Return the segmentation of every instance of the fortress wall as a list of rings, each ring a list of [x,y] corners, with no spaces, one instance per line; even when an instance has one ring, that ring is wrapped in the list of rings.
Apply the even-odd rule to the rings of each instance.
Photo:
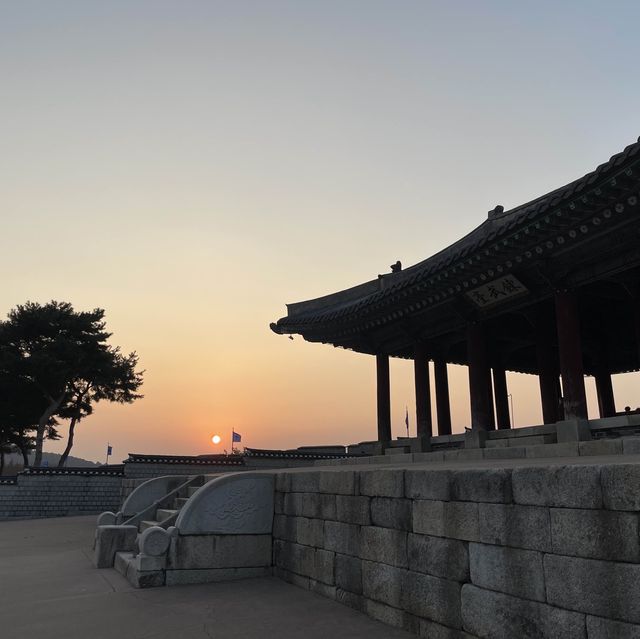
[[[122,477],[115,475],[50,474],[52,475],[18,475],[16,484],[0,484],[0,519],[20,519],[91,514],[96,514],[106,511],[117,511],[120,506]]]
[[[426,637],[453,639],[489,638],[496,639],[562,637],[566,639],[626,639],[640,636],[640,463],[600,465],[552,465],[506,469],[415,469],[329,470],[277,474],[274,528],[274,571],[281,578],[352,607],[386,623]]]

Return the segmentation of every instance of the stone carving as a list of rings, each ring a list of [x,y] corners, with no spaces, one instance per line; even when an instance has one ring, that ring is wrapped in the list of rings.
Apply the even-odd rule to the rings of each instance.
[[[123,504],[121,509],[125,517],[130,517],[145,509],[156,501],[162,498],[189,478],[189,476],[177,475],[172,476],[164,476],[151,479],[143,483],[134,490],[128,497]]]
[[[162,527],[154,526],[143,531],[140,536],[139,543],[140,550],[142,554],[156,557],[165,555],[169,547],[170,541],[170,535]]]
[[[112,525],[116,524],[116,514],[110,511],[106,511],[99,515],[97,521],[97,525],[100,526],[108,525]]]
[[[269,474],[243,472],[223,475],[209,482],[196,493],[183,508],[176,522],[176,526],[181,534],[200,534],[205,533],[228,534],[267,534],[271,532],[273,515],[273,476]]]

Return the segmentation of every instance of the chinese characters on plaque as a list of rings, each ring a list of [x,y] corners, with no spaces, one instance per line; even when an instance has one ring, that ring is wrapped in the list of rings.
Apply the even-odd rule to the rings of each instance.
[[[508,275],[492,281],[469,291],[466,294],[478,307],[486,307],[528,292],[526,287],[513,275]]]

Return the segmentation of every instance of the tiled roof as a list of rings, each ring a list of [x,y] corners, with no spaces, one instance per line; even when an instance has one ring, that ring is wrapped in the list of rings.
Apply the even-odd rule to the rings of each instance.
[[[612,178],[631,163],[640,160],[640,140],[630,145],[588,174],[558,189],[508,211],[503,211],[498,207],[489,213],[488,219],[470,233],[431,257],[402,271],[383,275],[376,292],[370,292],[375,286],[375,280],[353,288],[303,303],[289,305],[289,315],[270,325],[274,332],[282,334],[304,331],[323,324],[331,324],[344,318],[356,315],[363,309],[384,304],[395,295],[406,289],[424,284],[427,279],[436,277],[447,268],[462,264],[471,256],[486,248],[515,234],[520,230],[553,211],[574,201],[583,193],[607,182],[613,182]]]

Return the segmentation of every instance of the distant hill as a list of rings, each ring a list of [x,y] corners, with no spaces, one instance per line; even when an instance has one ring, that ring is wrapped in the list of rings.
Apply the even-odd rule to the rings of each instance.
[[[4,475],[13,475],[23,470],[23,464],[22,455],[13,453],[5,456],[5,466]],[[69,456],[66,463],[66,467],[96,467],[101,465],[101,464],[73,456]],[[42,457],[44,462],[50,467],[57,467],[61,454],[44,452]],[[32,453],[29,457],[29,462],[33,464],[34,456]]]

